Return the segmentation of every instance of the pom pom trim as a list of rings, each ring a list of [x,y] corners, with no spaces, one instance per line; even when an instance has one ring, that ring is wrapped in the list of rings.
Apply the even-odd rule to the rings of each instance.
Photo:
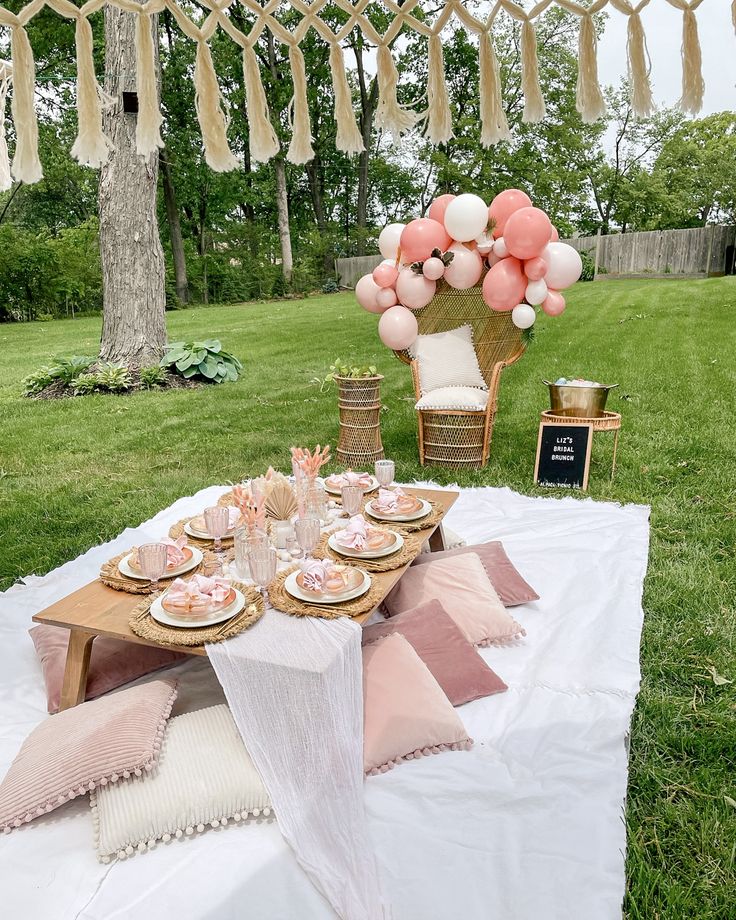
[[[468,738],[462,741],[419,749],[414,750],[365,771],[365,776],[374,776],[387,772],[402,763],[450,750],[454,751],[469,750],[473,747],[473,739]]]

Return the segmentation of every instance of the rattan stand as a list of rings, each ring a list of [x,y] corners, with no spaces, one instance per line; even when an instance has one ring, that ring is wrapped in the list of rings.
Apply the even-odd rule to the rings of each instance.
[[[372,377],[352,378],[338,376],[334,378],[338,388],[338,399],[340,426],[337,454],[338,462],[347,467],[372,469],[374,461],[384,457],[380,428],[380,415],[381,407],[380,390],[381,374]]]
[[[546,421],[564,424],[577,424],[592,425],[594,432],[605,431],[614,431],[614,439],[611,475],[611,481],[615,476],[617,448],[621,423],[621,414],[605,410],[602,416],[587,418],[569,416],[556,413],[551,410],[546,410],[541,413],[542,421]]]

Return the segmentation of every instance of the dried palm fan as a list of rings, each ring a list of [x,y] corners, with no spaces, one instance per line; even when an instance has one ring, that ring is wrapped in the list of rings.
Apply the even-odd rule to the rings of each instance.
[[[289,520],[297,511],[297,504],[295,491],[286,478],[284,478],[273,483],[265,503],[265,510],[267,515],[276,520]]]

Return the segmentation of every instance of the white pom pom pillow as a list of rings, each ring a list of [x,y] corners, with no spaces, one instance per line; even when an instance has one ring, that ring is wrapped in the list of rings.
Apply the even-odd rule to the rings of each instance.
[[[467,324],[442,333],[419,335],[409,350],[410,356],[417,361],[421,393],[424,395],[434,390],[451,387],[468,387],[486,390],[487,386],[482,374],[473,345],[471,325]]]

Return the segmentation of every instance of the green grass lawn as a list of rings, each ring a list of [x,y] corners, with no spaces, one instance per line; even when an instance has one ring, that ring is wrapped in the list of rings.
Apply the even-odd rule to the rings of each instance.
[[[626,281],[578,285],[570,294],[568,312],[556,321],[542,317],[527,355],[504,374],[490,462],[486,470],[459,474],[418,466],[409,372],[377,341],[375,318],[361,311],[347,294],[291,302],[192,309],[167,317],[171,339],[218,336],[246,365],[241,381],[219,387],[54,401],[20,399],[20,378],[55,354],[95,353],[100,326],[99,318],[0,327],[0,585],[6,587],[22,574],[45,572],[207,484],[238,479],[272,465],[286,468],[290,444],[336,443],[336,394],[313,383],[337,356],[378,365],[384,380],[383,441],[403,480],[431,476],[441,483],[506,485],[530,494],[539,413],[548,402],[541,378],[577,374],[620,384],[608,405],[624,415],[617,480],[609,482],[610,442],[605,434],[596,438],[589,494],[596,498],[652,504],[652,540],[642,652],[644,678],[632,729],[628,822],[629,828],[627,916],[636,920],[736,917],[736,665],[736,433],[733,410],[736,392],[736,278],[701,281]]]

